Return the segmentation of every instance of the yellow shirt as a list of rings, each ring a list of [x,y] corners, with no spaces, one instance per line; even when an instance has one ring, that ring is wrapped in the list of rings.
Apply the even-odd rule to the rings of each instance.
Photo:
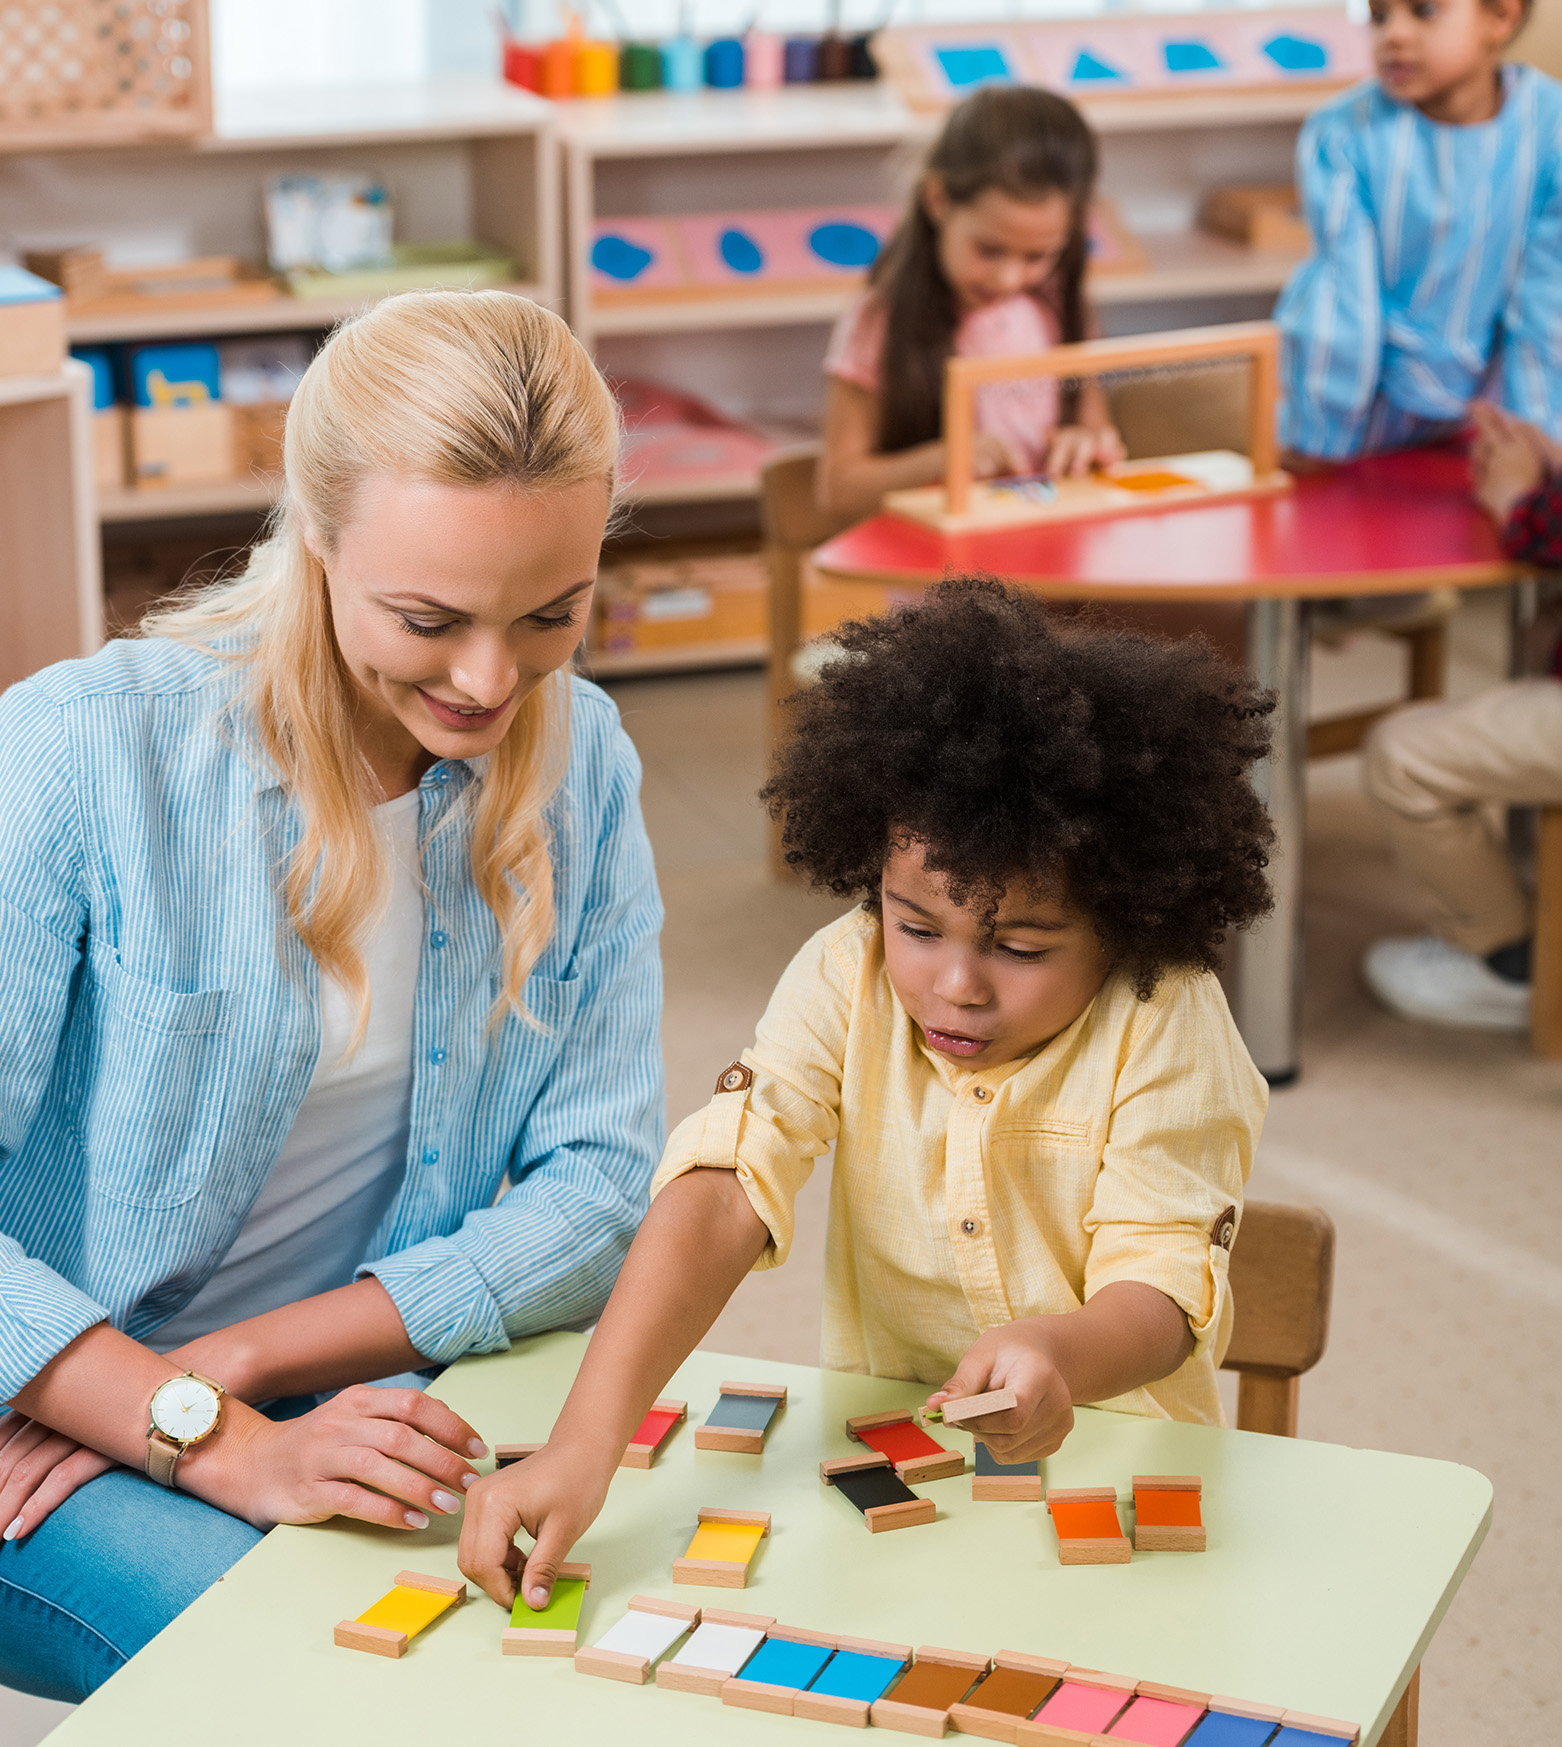
[[[817,1159],[834,1143],[821,1360],[827,1368],[942,1384],[983,1331],[1022,1317],[1073,1311],[1109,1281],[1132,1280],[1158,1287],[1187,1313],[1196,1349],[1174,1375],[1102,1405],[1153,1416],[1222,1424],[1215,1373],[1231,1332],[1228,1252],[1268,1097],[1213,975],[1171,971],[1147,1003],[1114,975],[1076,1022],[1031,1057],[975,1071],[929,1051],[887,980],[879,919],[859,908],[813,936],[782,976],[739,1074],[671,1135],[652,1193],[695,1166],[735,1168],[772,1239],[757,1267],[782,1264],[792,1243],[795,1198]]]

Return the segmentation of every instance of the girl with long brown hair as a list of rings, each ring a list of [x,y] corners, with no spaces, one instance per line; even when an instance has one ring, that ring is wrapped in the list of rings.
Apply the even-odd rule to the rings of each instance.
[[[638,799],[638,763],[608,698],[568,671],[584,628],[616,478],[619,418],[607,387],[561,320],[523,298],[490,291],[397,296],[337,331],[306,373],[289,412],[283,505],[244,573],[156,615],[140,637],[36,674],[0,699],[0,1404],[0,1682],[59,1699],[90,1692],[274,1524],[346,1515],[403,1532],[460,1511],[482,1440],[410,1375],[598,1312],[643,1209],[663,1130],[657,894]]]
[[[841,316],[829,346],[820,493],[824,506],[850,514],[870,514],[886,491],[939,482],[946,468],[941,430],[944,362],[950,355],[1017,355],[1084,339],[1090,326],[1084,291],[1090,203],[1098,165],[1094,137],[1076,109],[1059,95],[1028,87],[991,88],[972,95],[953,110],[929,154],[904,218],[871,272],[869,287]],[[976,462],[979,476],[1082,471],[1120,459],[1124,453],[1099,387],[1092,383],[1060,394],[1056,384],[1041,378],[986,386],[978,392]]]

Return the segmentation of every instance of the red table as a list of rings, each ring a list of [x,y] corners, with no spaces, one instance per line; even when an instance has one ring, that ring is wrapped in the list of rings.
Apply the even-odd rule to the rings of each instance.
[[[1510,584],[1530,574],[1504,556],[1488,518],[1470,501],[1468,464],[1458,448],[1445,446],[1362,459],[1324,474],[1299,478],[1293,493],[1105,519],[948,535],[894,516],[878,514],[820,546],[811,557],[816,570],[836,580],[923,587],[948,575],[978,572],[997,575],[1058,599],[1120,603],[1238,601],[1245,604],[1247,659],[1255,677],[1279,694],[1273,757],[1254,777],[1275,821],[1279,841],[1270,869],[1276,906],[1268,922],[1236,937],[1232,1005],[1255,1062],[1275,1084],[1296,1074],[1300,992],[1300,859],[1304,806],[1308,636],[1306,602],[1317,599]]]

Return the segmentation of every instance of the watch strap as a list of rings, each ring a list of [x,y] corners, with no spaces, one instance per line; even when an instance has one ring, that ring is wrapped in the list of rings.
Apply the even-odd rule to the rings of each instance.
[[[176,1464],[184,1453],[185,1446],[169,1438],[154,1427],[148,1431],[145,1471],[150,1479],[167,1489],[174,1489]]]

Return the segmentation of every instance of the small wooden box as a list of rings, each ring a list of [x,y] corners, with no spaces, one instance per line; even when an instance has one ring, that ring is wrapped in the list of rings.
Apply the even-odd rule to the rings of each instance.
[[[283,470],[283,444],[287,411],[287,402],[265,402],[233,406],[236,470],[241,477],[249,477],[255,474],[280,475]]]
[[[235,477],[235,409],[218,401],[194,406],[136,407],[131,411],[131,448],[134,484],[141,489],[221,481]]]
[[[0,376],[52,374],[61,370],[66,354],[64,299],[55,295],[26,301],[0,301]]]
[[[94,412],[92,420],[95,476],[99,492],[124,490],[128,481],[128,410],[120,405],[113,405]]]
[[[1311,250],[1311,233],[1301,214],[1296,190],[1289,184],[1272,185],[1234,186],[1213,190],[1203,201],[1199,215],[1200,228],[1229,238],[1256,250],[1303,256]]]
[[[720,644],[763,639],[769,631],[769,574],[760,554],[739,554],[730,556],[664,561],[604,568],[598,585],[595,648],[603,652],[639,652],[701,644]]]

